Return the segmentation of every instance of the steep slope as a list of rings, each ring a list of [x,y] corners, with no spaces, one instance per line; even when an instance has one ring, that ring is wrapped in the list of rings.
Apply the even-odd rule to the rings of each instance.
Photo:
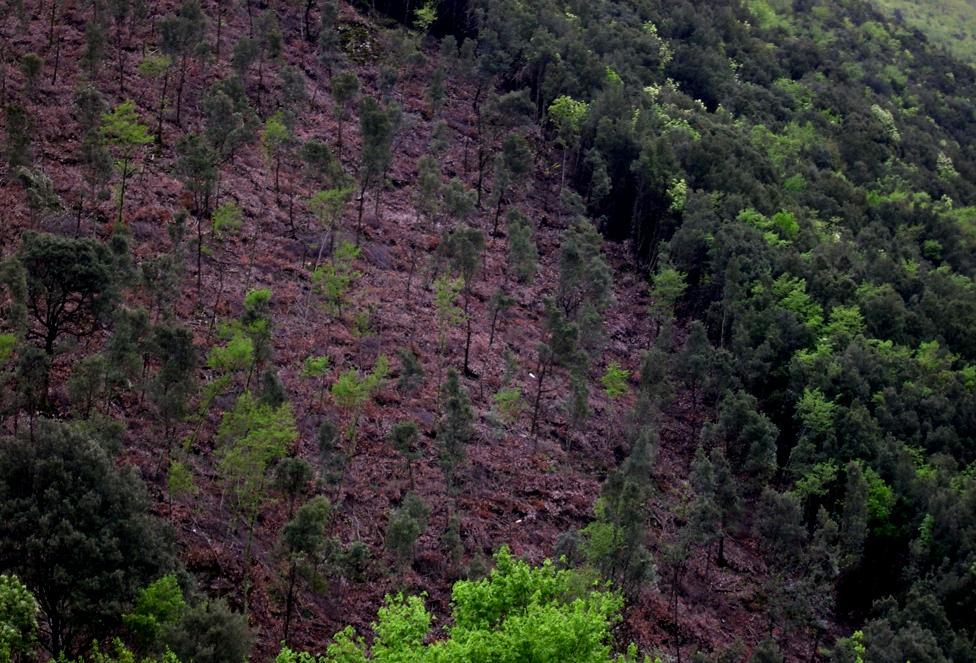
[[[322,476],[319,427],[329,419],[351,443],[342,482],[309,481],[299,487],[299,502],[322,493],[333,501],[330,551],[300,587],[291,644],[315,651],[347,623],[366,631],[386,592],[426,591],[437,615],[445,615],[453,579],[478,572],[502,543],[535,562],[555,554],[603,569],[591,522],[605,524],[606,498],[640,431],[658,435],[648,500],[633,510],[658,574],[632,583],[620,637],[647,652],[743,657],[771,636],[790,660],[827,655],[818,649],[864,624],[868,647],[891,647],[893,660],[961,657],[972,630],[971,528],[973,524],[974,295],[973,73],[860,2],[539,2],[443,1],[431,31],[465,39],[442,42],[419,31],[411,3],[343,3],[320,43],[305,39],[302,7],[203,3],[210,57],[191,49],[160,76],[155,48],[174,44],[165,16],[192,14],[193,3],[131,8],[108,20],[105,7],[31,4],[3,18],[4,95],[34,119],[29,173],[13,168],[17,114],[4,115],[8,163],[0,191],[3,257],[12,258],[26,229],[129,241],[137,277],[124,284],[125,306],[147,308],[152,322],[191,329],[201,388],[174,423],[154,391],[165,358],[147,346],[148,369],[87,409],[125,423],[124,461],[136,464],[177,533],[183,562],[203,590],[245,608],[259,637],[256,660],[269,660],[280,645],[287,569],[279,539],[294,504],[276,488],[255,512],[253,543],[226,481],[221,423],[247,388],[280,397],[264,369],[281,380],[300,432],[288,453],[309,460]],[[299,149],[314,139],[339,152],[336,84],[342,71],[356,73],[364,97],[375,98],[398,122],[381,183],[344,208],[337,237],[360,244],[351,287],[337,311],[313,285],[318,264],[335,265],[307,202],[315,191],[340,184],[338,173],[311,173]],[[548,339],[545,300],[559,294],[576,258],[565,238],[579,216],[594,218],[609,241],[598,249],[612,269],[612,298],[588,352],[552,366],[543,390],[539,345]],[[123,207],[124,229],[115,228],[116,201],[93,195],[76,92],[90,72],[110,108],[130,97],[151,134],[163,95],[162,145],[138,148]],[[471,361],[461,380],[474,405],[476,433],[450,486],[438,437],[446,371],[462,367],[467,330],[444,291],[446,237],[466,217],[488,239],[470,289]],[[501,177],[492,166],[513,133],[532,145],[531,167],[510,185],[498,208],[527,216],[539,251],[539,273],[527,284],[514,278],[506,231],[492,236]],[[182,138],[240,116],[246,138],[232,156],[218,162],[219,182],[203,205]],[[47,416],[80,419],[87,413],[68,377],[122,331],[111,326],[57,349]],[[248,322],[247,293],[269,290],[270,349],[263,366],[228,369],[210,357]],[[432,508],[412,561],[401,570],[385,544],[391,512],[413,490]],[[344,406],[327,391],[349,370],[366,372],[385,354],[394,372],[360,409]],[[345,103],[340,165],[355,180],[361,169],[363,107]],[[419,457],[409,472],[388,438],[393,425],[405,419],[420,424]],[[20,374],[5,383],[5,434],[33,415]],[[415,354],[426,377],[416,391],[397,384],[399,350]],[[242,211],[239,231],[222,230],[206,208],[233,202]],[[717,497],[704,457],[729,467],[734,490]],[[3,291],[4,328],[18,341],[12,363],[27,355],[9,305],[17,295]],[[503,387],[520,389],[522,410],[505,412],[495,396]],[[620,396],[601,379],[614,361],[628,373]],[[492,331],[493,297],[503,285],[512,300]],[[589,389],[585,423],[571,421],[580,382]],[[91,26],[98,10],[106,21],[101,67]],[[452,560],[451,516],[459,518],[461,557]],[[324,375],[309,375],[309,357],[331,359]],[[435,156],[434,195],[419,163]],[[65,207],[55,208],[39,173],[46,174]],[[483,187],[482,206],[466,212],[468,193]],[[532,404],[541,390],[540,429],[533,432]],[[313,27],[333,5],[310,6]],[[44,56],[38,76],[26,53]],[[193,488],[172,479],[188,468]],[[505,112],[527,106],[523,121]],[[217,89],[232,103],[213,104]]]

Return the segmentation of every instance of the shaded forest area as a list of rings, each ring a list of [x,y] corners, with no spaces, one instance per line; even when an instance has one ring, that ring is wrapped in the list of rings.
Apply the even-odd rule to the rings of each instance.
[[[847,0],[338,2],[7,0],[0,27],[3,171],[0,204],[0,662],[61,656],[65,661],[524,661],[968,661],[976,659],[976,253],[975,72],[865,2]]]

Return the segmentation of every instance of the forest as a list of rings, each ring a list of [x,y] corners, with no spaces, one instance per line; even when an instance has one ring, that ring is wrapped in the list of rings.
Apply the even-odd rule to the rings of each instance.
[[[847,0],[0,0],[0,662],[129,663],[677,662],[976,663],[976,75],[946,21],[926,29],[892,2]],[[949,2],[959,35],[976,27],[966,3]]]

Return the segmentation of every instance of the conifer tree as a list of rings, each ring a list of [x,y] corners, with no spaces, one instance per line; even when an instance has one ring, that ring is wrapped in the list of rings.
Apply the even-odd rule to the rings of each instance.
[[[415,422],[409,421],[405,421],[395,424],[390,433],[390,439],[394,447],[403,458],[406,464],[411,490],[413,490],[414,486],[413,464],[421,455],[417,445],[419,437],[419,430]]]
[[[243,586],[245,613],[249,602],[250,582],[250,568],[254,526],[265,501],[271,484],[269,469],[279,459],[285,455],[288,449],[299,437],[291,407],[288,403],[275,408],[255,400],[248,391],[237,398],[234,408],[223,415],[219,428],[218,468],[226,489],[232,494],[235,507],[246,528],[246,542],[244,552],[245,581]]]
[[[481,230],[466,226],[455,229],[447,238],[445,250],[455,271],[462,280],[463,286],[461,292],[463,299],[462,315],[465,322],[465,344],[463,369],[464,375],[472,375],[469,366],[469,356],[472,332],[470,305],[472,290],[472,284],[481,264],[481,254],[484,248],[484,235]]]
[[[281,537],[288,564],[286,584],[285,616],[283,622],[282,640],[286,645],[289,641],[291,623],[296,601],[295,592],[299,570],[303,566],[310,566],[313,573],[326,544],[325,530],[331,517],[331,505],[325,497],[318,496],[301,506],[296,514],[284,527]]]
[[[337,156],[341,163],[343,148],[343,127],[348,111],[348,106],[355,100],[359,93],[360,83],[355,73],[351,71],[337,73],[331,80],[331,92],[334,103],[334,112],[337,124]]]
[[[412,562],[415,552],[416,540],[427,530],[430,509],[415,493],[408,493],[400,506],[391,513],[386,534],[386,547],[393,553],[398,568],[401,572]]]
[[[285,495],[288,505],[287,511],[289,519],[294,513],[294,505],[297,498],[301,496],[312,477],[312,469],[310,464],[303,459],[292,456],[287,456],[279,461],[274,470],[274,487]]]
[[[188,415],[188,402],[196,388],[196,371],[198,364],[197,351],[194,345],[192,332],[187,328],[174,324],[163,324],[153,329],[149,344],[150,356],[159,361],[159,369],[150,384],[150,395],[164,426],[163,437],[166,442],[166,459],[170,455],[176,425]]]
[[[330,390],[333,399],[338,407],[346,412],[349,420],[347,430],[348,443],[347,452],[347,458],[351,460],[356,453],[359,420],[365,405],[385,384],[389,368],[388,358],[382,354],[376,361],[371,371],[364,375],[353,367],[341,374],[333,384]]]
[[[38,341],[49,356],[55,353],[58,340],[66,334],[80,338],[94,333],[102,326],[117,299],[114,262],[110,249],[100,242],[90,239],[73,239],[30,232],[24,234],[17,256],[25,278],[23,293],[27,320],[26,338]]]
[[[325,245],[325,237],[327,231],[329,240],[328,253],[331,257],[335,255],[335,242],[338,231],[338,226],[344,210],[353,194],[353,190],[350,186],[317,191],[309,198],[308,207],[312,212],[323,234],[315,267],[317,268],[322,256]]]
[[[391,107],[383,108],[373,97],[367,96],[362,99],[359,107],[360,125],[362,145],[359,176],[360,180],[357,225],[357,245],[360,240],[362,231],[362,224],[366,193],[369,188],[373,187],[377,211],[387,169],[392,159],[391,150],[392,142],[399,120],[399,110]]]
[[[545,387],[546,379],[555,366],[573,366],[580,363],[579,336],[579,327],[568,319],[563,311],[551,300],[547,300],[544,337],[538,348],[538,363],[531,429],[533,435],[537,435],[541,408],[542,397],[546,392]]]
[[[646,543],[646,528],[647,504],[652,492],[652,475],[657,449],[657,435],[651,428],[644,428],[639,433],[628,456],[618,469],[609,475],[601,490],[601,495],[595,506],[596,519],[582,530],[587,558],[607,577],[614,579],[625,592],[632,593],[656,575]]]
[[[176,88],[176,114],[175,121],[178,126],[182,126],[182,105],[188,65],[190,60],[200,55],[205,47],[206,17],[201,8],[198,0],[184,0],[176,14],[168,16],[160,21],[161,47],[164,54],[169,57],[170,61],[178,66],[178,76]]]
[[[103,23],[97,20],[93,20],[86,23],[84,36],[85,46],[81,56],[81,63],[87,72],[89,83],[94,84],[104,57],[107,40]]]
[[[493,344],[496,330],[499,319],[516,301],[509,295],[503,287],[499,287],[492,295],[488,305],[490,317],[489,344],[490,348]]]
[[[27,110],[21,105],[14,103],[8,103],[4,112],[6,129],[4,147],[5,158],[10,172],[15,172],[18,168],[29,166],[32,159],[30,151],[30,146],[33,133],[33,119]]]
[[[168,530],[149,514],[149,499],[142,483],[130,468],[121,467],[108,450],[119,444],[97,428],[40,419],[32,429],[15,438],[5,438],[0,445],[0,556],[7,571],[16,574],[37,598],[43,623],[40,633],[48,653],[75,655],[94,638],[105,637],[118,626],[123,610],[135,596],[137,589],[173,569],[175,558]]]
[[[446,379],[441,391],[442,414],[437,433],[437,439],[440,446],[440,463],[449,486],[454,486],[458,467],[464,460],[466,453],[465,447],[474,435],[473,422],[474,416],[467,391],[461,385],[458,374],[452,369],[448,371]]]
[[[398,380],[398,387],[403,391],[408,393],[416,391],[423,383],[425,375],[423,368],[416,354],[407,348],[401,348],[397,353],[401,363],[400,374]]]
[[[138,155],[140,148],[153,140],[145,125],[141,124],[133,103],[127,100],[102,116],[102,123],[99,131],[102,138],[115,153],[116,165],[120,178],[119,201],[117,223],[122,224],[127,181],[135,171],[133,162]]]
[[[532,229],[528,219],[517,210],[511,209],[507,217],[508,253],[508,263],[509,273],[520,283],[530,283],[537,272],[538,249],[532,236]]]
[[[274,191],[277,199],[280,191],[280,173],[282,161],[285,157],[291,138],[290,132],[283,120],[283,115],[280,111],[267,119],[260,135],[261,148],[273,174]]]
[[[327,485],[335,487],[337,494],[341,487],[341,482],[344,476],[347,459],[346,455],[342,448],[338,427],[330,420],[326,419],[322,421],[317,431],[316,438],[320,480],[324,481]]]
[[[21,67],[25,80],[25,95],[29,98],[33,98],[37,95],[39,78],[43,68],[44,60],[35,53],[31,52],[24,55],[21,59]]]

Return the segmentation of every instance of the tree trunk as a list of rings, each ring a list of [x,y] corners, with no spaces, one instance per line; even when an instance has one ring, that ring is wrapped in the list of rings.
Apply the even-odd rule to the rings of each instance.
[[[157,145],[161,147],[163,144],[162,136],[163,128],[163,117],[165,109],[165,99],[168,86],[169,72],[169,67],[167,67],[163,74],[163,79],[159,102],[159,106],[157,114],[157,124],[155,140]]]
[[[469,355],[472,332],[471,323],[471,316],[469,312],[470,292],[470,287],[466,282],[464,290],[464,314],[466,322],[466,338],[464,356],[463,373],[469,377],[475,377],[469,366]]]
[[[286,647],[288,644],[291,618],[294,606],[294,589],[296,582],[296,561],[292,559],[288,577],[288,586],[286,598],[286,602],[285,615],[283,625],[283,643]]]
[[[182,98],[185,81],[187,63],[187,59],[184,54],[181,59],[180,75],[177,90],[176,124],[181,127],[181,112]]]
[[[540,411],[541,398],[543,391],[543,383],[547,373],[549,362],[543,361],[540,357],[539,364],[539,373],[531,426],[530,431],[532,435],[536,435],[538,431],[538,422]]]

